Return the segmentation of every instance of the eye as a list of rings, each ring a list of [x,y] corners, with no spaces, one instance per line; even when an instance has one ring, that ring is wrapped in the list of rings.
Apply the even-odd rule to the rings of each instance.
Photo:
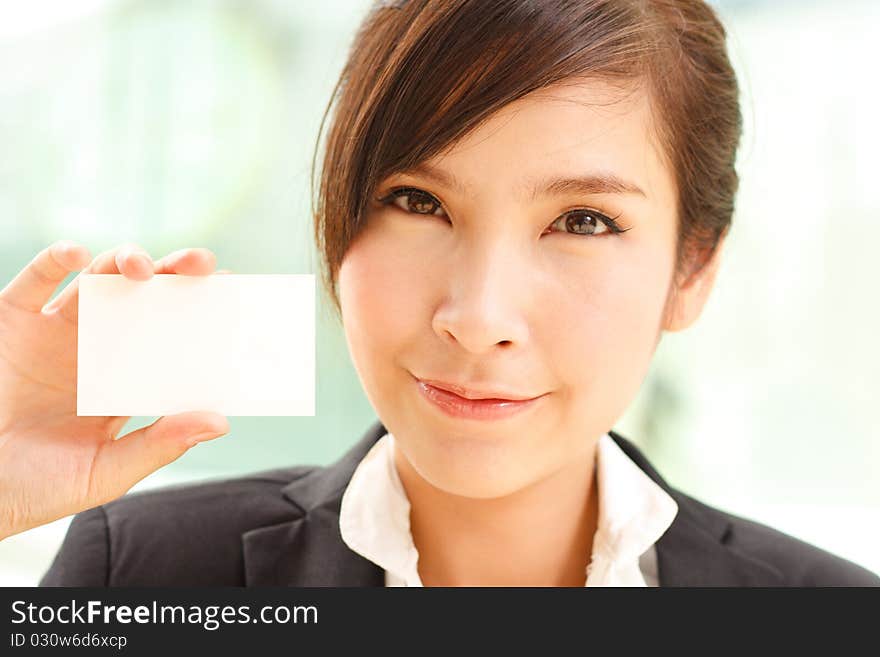
[[[576,235],[599,235],[607,233],[615,234],[625,232],[631,228],[622,228],[616,221],[619,217],[612,218],[596,210],[589,208],[583,208],[570,211],[562,215],[554,221],[546,232],[552,232],[550,229],[561,224],[563,230]],[[403,187],[392,190],[382,198],[376,200],[385,205],[392,205],[406,212],[428,215],[447,216],[440,201],[430,193],[415,187]]]
[[[418,214],[445,216],[441,203],[434,196],[423,190],[412,187],[396,188],[382,198],[378,199],[380,203],[393,205],[405,211]]]
[[[577,235],[598,235],[607,233],[612,234],[625,232],[631,228],[621,228],[615,219],[595,210],[586,208],[571,211],[562,215],[551,224],[550,228],[561,225],[562,229]]]

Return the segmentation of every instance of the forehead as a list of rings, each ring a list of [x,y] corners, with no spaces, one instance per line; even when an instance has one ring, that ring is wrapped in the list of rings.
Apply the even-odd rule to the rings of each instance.
[[[556,85],[536,91],[503,107],[445,151],[429,160],[427,164],[450,175],[451,181],[462,193],[475,197],[495,185],[523,201],[531,200],[535,182],[553,176],[604,174],[624,182],[630,182],[644,191],[646,197],[662,197],[670,192],[672,179],[658,155],[654,145],[653,120],[648,96],[638,88],[623,88],[597,81],[582,81]]]

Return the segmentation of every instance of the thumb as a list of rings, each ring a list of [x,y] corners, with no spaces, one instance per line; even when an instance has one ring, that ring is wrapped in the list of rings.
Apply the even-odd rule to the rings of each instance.
[[[93,481],[96,489],[91,493],[105,501],[121,496],[140,480],[178,458],[196,444],[228,433],[230,429],[228,421],[222,414],[206,411],[195,411],[161,417],[151,424],[105,444],[95,459]]]

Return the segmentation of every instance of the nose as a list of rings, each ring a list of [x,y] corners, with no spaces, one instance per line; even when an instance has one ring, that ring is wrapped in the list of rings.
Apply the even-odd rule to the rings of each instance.
[[[489,246],[484,242],[450,257],[445,293],[433,316],[432,323],[433,329],[442,339],[456,343],[462,348],[476,355],[485,354],[497,348],[512,349],[527,342],[529,332],[526,309],[532,307],[528,271],[523,258],[518,258],[509,243],[499,240],[497,244]]]

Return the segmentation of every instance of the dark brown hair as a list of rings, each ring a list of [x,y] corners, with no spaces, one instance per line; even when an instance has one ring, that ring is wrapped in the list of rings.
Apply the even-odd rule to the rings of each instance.
[[[333,108],[314,208],[315,240],[322,259],[322,282],[337,311],[341,313],[336,285],[338,269],[349,246],[362,226],[370,193],[389,174],[407,169],[443,151],[505,105],[539,88],[571,80],[591,79],[645,88],[649,94],[660,153],[676,177],[678,222],[675,272],[678,278],[698,270],[714,250],[731,221],[738,182],[735,162],[742,126],[738,86],[726,49],[726,31],[711,7],[701,0],[387,0],[375,3],[357,31],[345,65],[324,114],[315,151],[317,155],[325,121]],[[316,158],[312,160],[312,187],[314,192]]]

